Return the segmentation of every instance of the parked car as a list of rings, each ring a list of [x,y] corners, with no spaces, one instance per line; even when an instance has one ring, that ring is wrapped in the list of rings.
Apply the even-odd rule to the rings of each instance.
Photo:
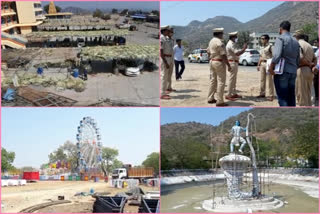
[[[244,53],[240,56],[239,60],[239,64],[241,64],[245,66],[250,65],[257,65],[259,60],[259,52],[257,50],[253,49],[246,49]]]
[[[189,63],[193,62],[197,62],[199,63],[204,62],[208,62],[209,60],[208,55],[206,49],[195,49],[197,50],[193,50],[191,54],[189,54],[188,59]]]

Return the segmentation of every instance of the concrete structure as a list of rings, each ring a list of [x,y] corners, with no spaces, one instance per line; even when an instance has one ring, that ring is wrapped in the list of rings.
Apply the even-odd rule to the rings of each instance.
[[[1,4],[1,31],[11,34],[17,33],[18,34],[24,34],[32,32],[32,28],[37,26],[42,23],[45,18],[42,13],[41,2],[39,1],[18,1],[14,2],[4,1]]]
[[[14,48],[25,48],[26,39],[20,36],[18,34],[26,34],[32,32],[36,27],[42,23],[45,18],[42,12],[41,1],[2,1],[1,4],[1,44],[3,49],[7,46]]]
[[[55,6],[53,1],[51,1],[49,5],[48,14],[44,15],[47,17],[45,18],[52,19],[70,19],[72,15],[72,13],[67,13],[69,12],[63,13],[58,13]]]
[[[274,45],[275,41],[279,36],[279,33],[276,33],[272,32],[274,33],[258,32],[254,32],[250,34],[251,38],[252,36],[254,40],[250,42],[248,46],[250,46],[247,48],[253,49],[260,50],[260,39],[262,35],[267,34],[268,34],[270,38],[269,43],[273,45]]]
[[[251,162],[250,158],[242,155],[234,154],[236,153],[232,153],[219,159],[219,163],[221,167],[224,171],[224,174],[227,181],[228,193],[229,198],[234,199],[243,199],[252,197],[252,193],[250,192],[244,192],[239,189],[242,182],[243,175],[246,171]]]

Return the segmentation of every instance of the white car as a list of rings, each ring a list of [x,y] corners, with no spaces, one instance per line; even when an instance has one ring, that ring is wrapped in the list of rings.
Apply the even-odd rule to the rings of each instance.
[[[239,64],[241,64],[245,66],[250,65],[257,65],[259,60],[259,57],[260,55],[258,51],[254,49],[246,49],[244,53],[241,55],[240,56],[239,60]]]
[[[193,62],[197,62],[199,63],[203,62],[207,62],[209,61],[208,54],[206,50],[207,49],[195,49],[197,50],[193,50],[191,54],[189,54],[188,59],[189,63]]]

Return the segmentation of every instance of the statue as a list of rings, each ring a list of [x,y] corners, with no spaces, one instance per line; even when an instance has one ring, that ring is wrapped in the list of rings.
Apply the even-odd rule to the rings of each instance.
[[[234,151],[234,145],[237,146],[239,146],[239,143],[241,143],[241,145],[238,151],[242,154],[244,152],[242,151],[247,142],[246,141],[242,136],[241,138],[241,131],[247,131],[247,129],[240,126],[240,122],[238,119],[235,124],[232,128],[231,131],[231,135],[232,133],[233,137],[231,141],[230,148],[230,152],[233,153]]]

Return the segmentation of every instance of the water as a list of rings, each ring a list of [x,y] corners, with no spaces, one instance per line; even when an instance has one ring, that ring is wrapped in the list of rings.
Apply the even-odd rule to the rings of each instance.
[[[209,212],[203,209],[202,208],[202,202],[205,200],[212,199],[212,182],[194,182],[194,183],[171,185],[169,186],[161,186],[161,213],[205,213]],[[278,209],[274,210],[266,210],[260,212],[269,213],[318,213],[318,199],[311,197],[302,191],[294,187],[286,185],[278,184],[270,184],[269,189],[264,190],[266,194],[270,195],[274,192],[277,198],[283,201],[287,201],[289,203]],[[220,195],[218,191],[221,191],[221,188],[217,188],[217,195]],[[220,180],[216,186],[221,186],[221,182]]]

